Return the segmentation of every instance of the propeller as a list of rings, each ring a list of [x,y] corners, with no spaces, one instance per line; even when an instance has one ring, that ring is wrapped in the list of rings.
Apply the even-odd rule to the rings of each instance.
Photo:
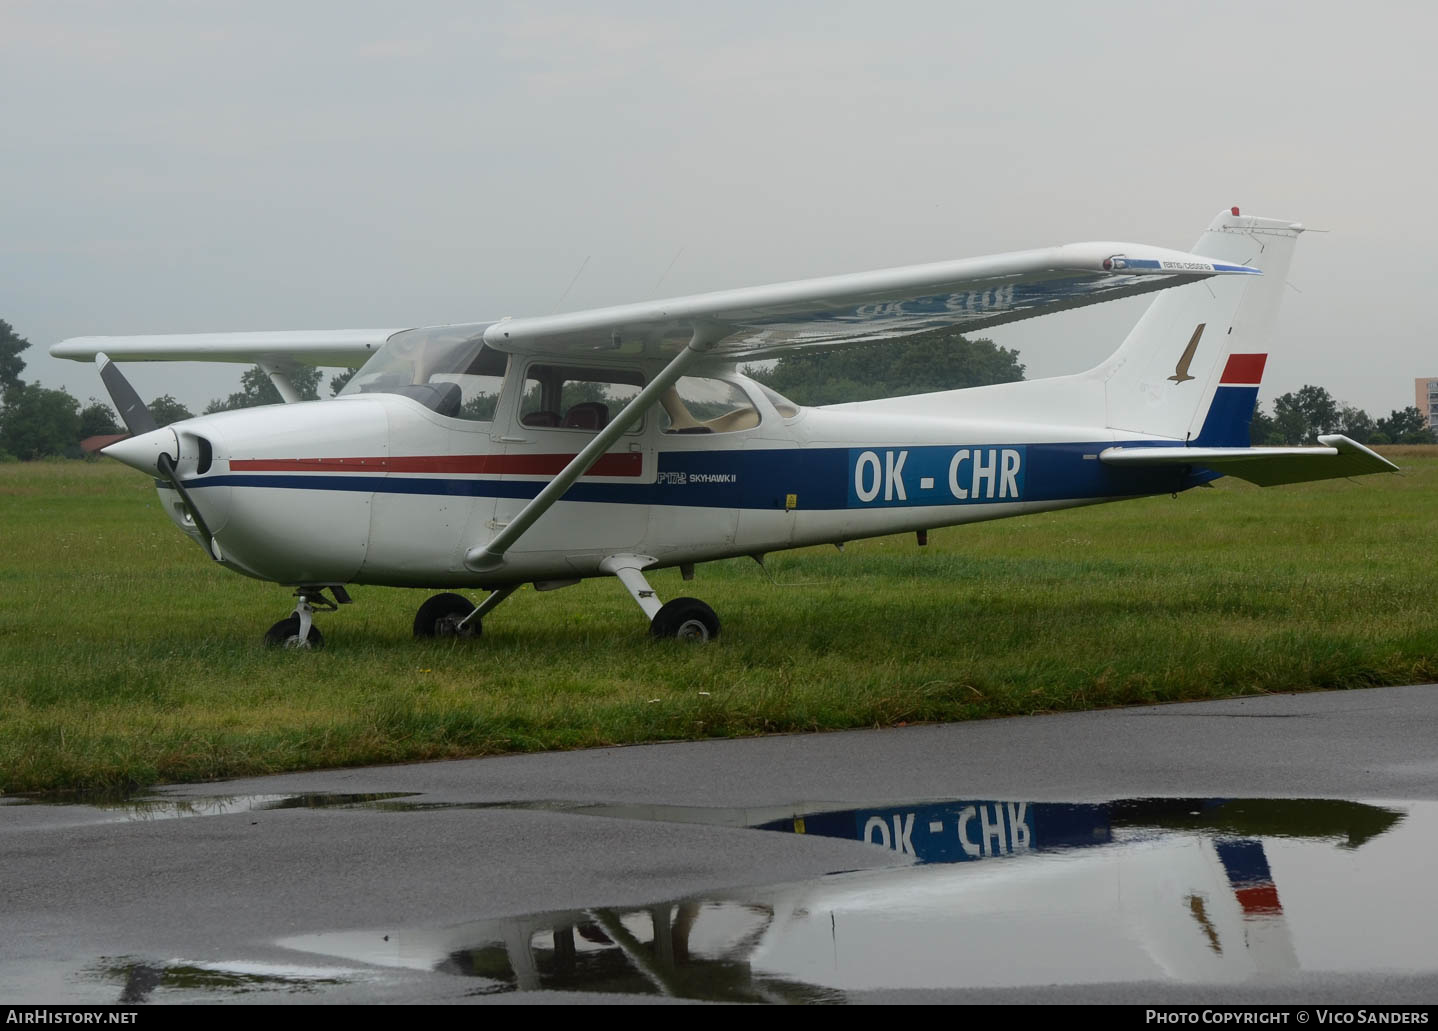
[[[150,451],[153,446],[153,469],[178,495],[187,514],[201,534],[207,551],[215,561],[220,561],[221,554],[215,538],[178,474],[175,457],[158,441],[149,441],[137,448],[126,448],[127,444],[140,443],[141,438],[161,430],[152,414],[132,386],[109,357],[101,351],[95,358],[103,382],[122,420],[133,436],[130,440],[105,448],[103,452],[144,471],[149,471]],[[178,452],[178,435],[171,433]],[[117,453],[124,451],[136,452],[131,454]]]
[[[139,396],[107,354],[100,352],[95,357],[102,381],[127,429],[135,437],[159,428],[153,416]]]

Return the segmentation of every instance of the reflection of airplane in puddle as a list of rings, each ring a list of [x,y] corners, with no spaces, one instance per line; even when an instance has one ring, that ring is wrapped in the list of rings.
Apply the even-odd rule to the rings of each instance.
[[[856,839],[911,855],[916,865],[828,876],[818,880],[628,909],[590,909],[481,921],[439,930],[346,932],[295,937],[277,943],[288,948],[384,966],[440,971],[478,978],[483,990],[575,990],[633,992],[728,1000],[815,1001],[862,989],[1062,984],[1172,980],[1196,983],[1272,982],[1298,973],[1297,954],[1263,839],[1282,840],[1325,853],[1356,849],[1404,819],[1394,810],[1341,801],[1162,799],[1082,805],[977,801],[816,812],[759,825],[769,829]]]

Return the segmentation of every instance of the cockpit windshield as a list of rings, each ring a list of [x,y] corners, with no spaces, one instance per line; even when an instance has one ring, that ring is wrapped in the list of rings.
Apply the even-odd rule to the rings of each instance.
[[[408,330],[392,336],[349,381],[339,395],[380,392],[400,394],[412,398],[442,415],[476,421],[492,421],[509,356],[483,346],[483,333],[487,323]]]

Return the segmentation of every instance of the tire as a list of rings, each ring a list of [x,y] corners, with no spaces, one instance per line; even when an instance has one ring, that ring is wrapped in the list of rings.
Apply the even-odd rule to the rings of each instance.
[[[296,650],[318,650],[324,647],[323,636],[317,626],[311,624],[307,639],[302,642],[299,637],[300,620],[298,615],[292,615],[273,625],[264,635],[264,644],[268,647]]]
[[[663,605],[651,622],[651,635],[657,639],[674,639],[703,643],[716,639],[720,632],[720,622],[714,611],[702,601],[692,598],[677,598]]]
[[[457,630],[457,623],[474,610],[475,606],[467,599],[460,595],[452,593],[443,593],[430,598],[418,609],[413,626],[414,636],[418,638],[451,637],[478,638],[482,632],[480,620],[474,619],[461,630]]]

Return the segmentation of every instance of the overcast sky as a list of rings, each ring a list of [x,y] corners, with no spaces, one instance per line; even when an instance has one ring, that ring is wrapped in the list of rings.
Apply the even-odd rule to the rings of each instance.
[[[1315,383],[1377,415],[1413,402],[1412,378],[1437,374],[1432,308],[1438,5],[1414,3],[902,3],[547,3],[89,2],[0,0],[0,190],[0,315],[31,341],[25,378],[104,397],[93,367],[48,359],[48,346],[73,335],[420,325],[530,314],[1090,239],[1123,240],[1189,249],[1215,211],[1233,206],[1331,231],[1301,239],[1261,397]],[[1089,367],[1115,347],[1145,302],[1139,299],[995,330],[997,342],[1019,348],[1031,378]],[[194,408],[238,388],[239,366],[127,365],[143,396],[171,393]]]

